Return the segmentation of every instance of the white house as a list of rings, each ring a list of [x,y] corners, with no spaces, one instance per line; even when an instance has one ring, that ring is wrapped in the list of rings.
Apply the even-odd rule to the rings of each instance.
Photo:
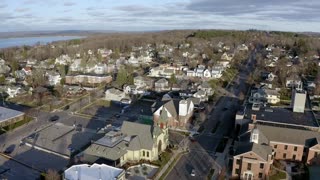
[[[46,71],[46,75],[48,78],[48,84],[52,86],[54,86],[60,84],[61,80],[61,75],[59,73],[51,71],[47,72]]]
[[[229,54],[226,52],[221,56],[221,60],[225,60],[230,61],[233,59],[234,55],[235,54]]]
[[[14,86],[12,87],[7,87],[6,92],[9,96],[11,98],[13,98],[20,94],[24,93],[24,92],[20,87],[16,87]]]
[[[203,77],[206,78],[211,78],[212,75],[209,69],[205,69],[203,73]]]
[[[125,92],[119,90],[114,88],[112,88],[107,90],[106,89],[105,95],[105,99],[109,101],[121,102],[122,100],[127,98]]]
[[[82,59],[74,59],[72,63],[71,63],[69,68],[71,72],[79,72],[83,70],[82,66],[81,68],[81,63]]]
[[[55,59],[55,64],[67,65],[68,64],[71,62],[71,58],[67,55],[61,55],[61,56]]]
[[[222,74],[224,70],[224,67],[222,66],[214,66],[211,71],[212,78],[217,79],[222,77]]]
[[[99,63],[94,66],[94,71],[92,71],[96,74],[101,74],[99,75],[104,74],[105,74],[107,69],[107,65],[104,63]]]
[[[286,79],[286,87],[289,88],[296,88],[298,90],[302,90],[302,88],[303,84],[301,78],[297,75],[293,75],[291,76]]]
[[[161,79],[155,82],[155,91],[160,92],[165,91],[169,91],[170,89],[168,80],[167,80],[164,78]]]
[[[194,95],[193,93],[193,97],[200,99],[201,102],[208,101],[208,97],[206,92],[203,90],[198,90]]]

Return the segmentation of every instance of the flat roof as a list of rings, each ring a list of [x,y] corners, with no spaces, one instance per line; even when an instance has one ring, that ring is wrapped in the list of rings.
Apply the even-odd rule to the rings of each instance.
[[[65,179],[72,180],[96,180],[98,179],[103,180],[118,179],[121,174],[124,174],[124,170],[103,164],[99,165],[100,164],[87,165],[89,164],[83,164],[79,165],[74,165],[67,169],[64,173]]]
[[[4,107],[0,107],[0,122],[3,122],[15,117],[20,116],[26,114],[23,112],[11,109],[6,108]]]
[[[246,106],[245,117],[247,119],[251,119],[251,115],[256,115],[256,121],[259,122],[276,123],[281,124],[285,124],[299,126],[318,127],[317,123],[316,123],[311,111],[304,111],[304,113],[299,113],[293,112],[291,108],[278,108],[266,107],[262,107],[261,106],[259,110],[253,110],[251,105]]]
[[[72,126],[65,125],[61,123],[57,123],[34,133],[24,139],[24,141],[35,146],[63,155],[68,156],[71,154],[71,149],[78,150],[89,143],[95,137],[96,133],[85,129],[80,132],[76,131],[74,127]]]

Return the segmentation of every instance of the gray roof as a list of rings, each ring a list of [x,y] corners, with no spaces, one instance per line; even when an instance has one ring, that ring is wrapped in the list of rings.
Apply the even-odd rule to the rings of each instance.
[[[89,146],[84,152],[84,154],[93,156],[98,157],[100,157],[111,160],[117,160],[127,153],[127,143],[126,141],[122,141],[113,147],[109,147],[94,143]]]
[[[11,109],[6,108],[2,107],[0,107],[0,122],[3,122],[15,117],[24,115],[24,113],[22,112]]]
[[[158,83],[156,84],[160,83],[168,83],[168,81],[164,78],[160,79],[159,80],[154,83]]]
[[[262,107],[261,106],[259,110],[252,110],[252,105],[248,105],[246,108],[245,115],[245,119],[251,119],[251,115],[256,115],[256,119],[257,121],[269,123],[274,124],[282,124],[295,126],[299,126],[318,127],[310,111],[306,111],[303,113],[297,113],[292,111],[292,109],[286,108],[280,108]]]
[[[109,89],[105,92],[107,93],[108,91],[110,94],[114,94],[119,95],[123,93],[123,92],[117,89],[113,88]]]
[[[135,150],[136,149],[152,149],[153,145],[152,130],[153,130],[151,125],[149,125],[137,123],[126,121],[124,121],[122,125],[121,131],[124,135],[131,136],[131,140],[129,144],[129,149]]]
[[[248,143],[242,143],[236,144],[236,150],[235,155],[238,155],[249,152],[251,151],[255,153],[266,161],[267,161],[268,157],[268,155],[271,155],[272,153],[272,148],[270,146],[261,144],[257,144],[252,142]]]
[[[315,132],[313,131],[296,129],[279,127],[273,126],[269,126],[265,125],[257,124],[257,128],[267,137],[269,141],[273,141],[280,142],[296,144],[303,145],[307,145],[308,147],[308,143],[315,138],[320,138],[320,134],[319,132]]]

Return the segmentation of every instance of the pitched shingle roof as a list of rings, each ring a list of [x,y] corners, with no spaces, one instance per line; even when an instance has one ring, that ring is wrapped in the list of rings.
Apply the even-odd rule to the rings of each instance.
[[[304,145],[306,145],[307,140],[310,140],[316,138],[320,138],[320,133],[312,131],[306,130],[295,129],[289,128],[285,128],[273,126],[269,126],[263,125],[258,124],[257,127],[268,139],[270,141],[274,141],[288,143]]]
[[[143,124],[126,121],[124,121],[121,128],[121,132],[126,135],[132,137],[132,141],[130,141],[129,147],[135,149],[139,148],[140,149],[152,149],[153,145],[152,130],[152,126],[150,125]]]

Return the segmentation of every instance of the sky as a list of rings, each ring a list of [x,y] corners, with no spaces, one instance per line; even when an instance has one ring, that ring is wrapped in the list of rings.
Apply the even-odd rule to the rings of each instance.
[[[212,0],[0,0],[0,31],[4,32],[21,31],[56,30],[104,30],[127,31],[146,31],[161,30],[184,29],[226,29],[245,30],[250,29],[267,30],[290,31],[305,31],[320,32],[320,0]]]

